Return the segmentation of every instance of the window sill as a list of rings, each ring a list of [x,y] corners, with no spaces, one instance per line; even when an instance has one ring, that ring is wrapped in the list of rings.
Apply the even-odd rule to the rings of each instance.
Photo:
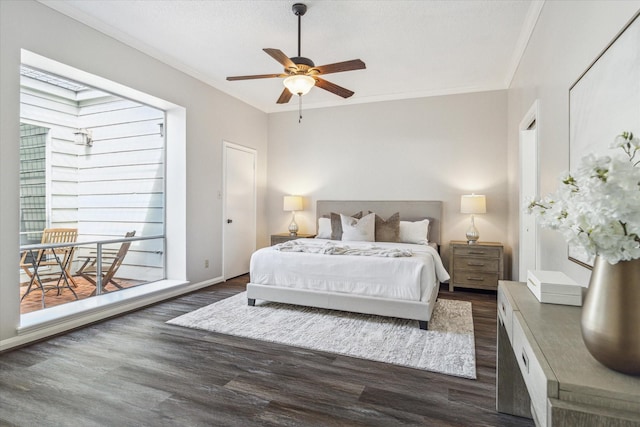
[[[44,309],[21,315],[21,321],[18,331],[18,335],[29,334],[37,331],[63,325],[65,330],[80,326],[166,299],[172,296],[181,294],[187,291],[185,287],[189,282],[174,280],[163,280],[156,282],[105,294]]]

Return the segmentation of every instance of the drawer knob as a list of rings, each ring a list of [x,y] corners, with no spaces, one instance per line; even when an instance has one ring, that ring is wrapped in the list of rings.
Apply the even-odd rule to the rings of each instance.
[[[474,281],[484,281],[484,278],[480,277],[467,277],[467,280]]]
[[[484,255],[484,252],[478,251],[470,251],[467,253],[474,255]]]
[[[482,267],[485,266],[485,263],[480,263],[468,262],[467,265],[470,266]]]

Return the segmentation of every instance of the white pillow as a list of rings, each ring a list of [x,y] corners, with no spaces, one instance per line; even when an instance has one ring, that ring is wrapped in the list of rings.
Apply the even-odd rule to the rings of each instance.
[[[316,238],[327,239],[331,239],[332,231],[330,218],[319,218],[318,221],[318,229],[317,233]]]
[[[375,214],[371,213],[358,220],[358,219],[341,214],[341,223],[343,232],[342,237],[342,241],[362,241],[375,242]]]
[[[424,244],[428,244],[428,238],[429,222],[428,218],[423,220],[414,222],[404,221],[400,221],[399,241],[403,243]]]

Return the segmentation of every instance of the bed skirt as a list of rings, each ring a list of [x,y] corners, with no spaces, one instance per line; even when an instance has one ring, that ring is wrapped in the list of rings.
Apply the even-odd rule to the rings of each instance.
[[[431,318],[440,286],[434,286],[428,302],[393,299],[334,292],[320,291],[304,289],[286,288],[269,285],[256,284],[249,282],[247,286],[247,297],[249,301],[257,299],[312,307],[345,311],[415,320],[419,321],[421,329],[427,329],[427,323]]]

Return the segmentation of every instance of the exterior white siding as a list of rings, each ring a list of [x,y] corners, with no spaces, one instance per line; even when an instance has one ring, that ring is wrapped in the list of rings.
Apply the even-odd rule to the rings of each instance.
[[[108,240],[124,237],[125,233],[134,230],[137,236],[164,235],[164,138],[162,131],[164,124],[164,111],[94,90],[73,91],[23,76],[21,80],[21,121],[50,129],[47,147],[48,227],[78,227],[79,241]],[[158,239],[134,242],[131,246],[124,263],[118,272],[118,277],[147,281],[164,279],[164,241]],[[92,146],[76,145],[74,133],[80,128],[91,130],[93,141]],[[78,248],[75,258],[76,266],[89,251],[95,251],[95,246]],[[109,246],[117,248],[119,244]]]

